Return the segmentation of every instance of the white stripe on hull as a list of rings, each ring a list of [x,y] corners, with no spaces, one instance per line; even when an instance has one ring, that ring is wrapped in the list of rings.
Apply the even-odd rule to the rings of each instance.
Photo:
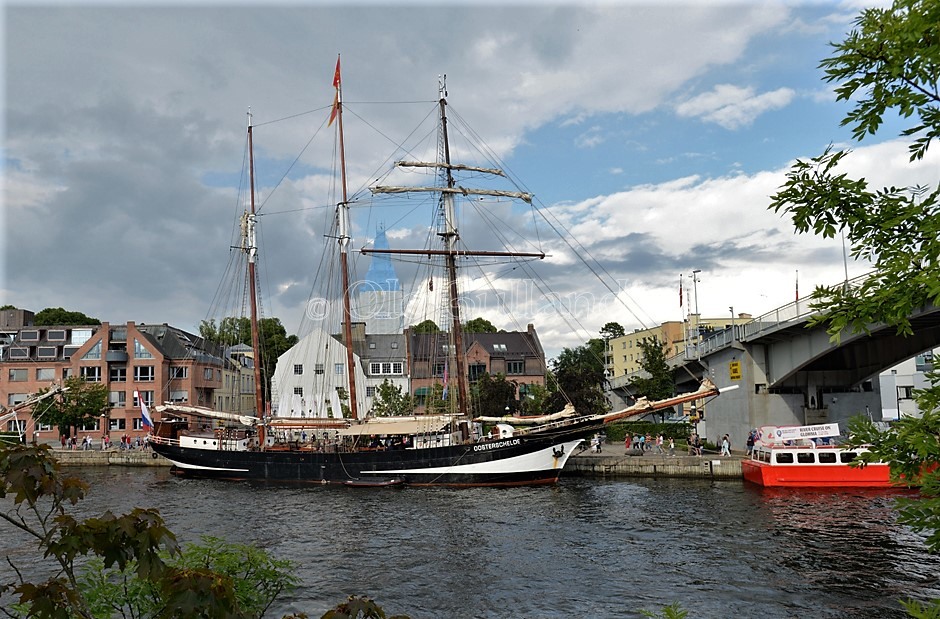
[[[189,464],[180,462],[171,458],[167,458],[172,464],[180,468],[195,470],[204,470],[226,472],[248,472],[250,469],[242,468],[228,468],[204,466]]]
[[[460,475],[521,473],[523,472],[562,469],[576,446],[583,442],[583,438],[552,446],[528,454],[479,463],[440,467],[434,467],[399,469],[386,469],[378,471],[361,471],[361,475],[418,474],[449,475],[454,474]],[[555,457],[554,452],[560,446],[564,448],[564,454],[560,457]]]

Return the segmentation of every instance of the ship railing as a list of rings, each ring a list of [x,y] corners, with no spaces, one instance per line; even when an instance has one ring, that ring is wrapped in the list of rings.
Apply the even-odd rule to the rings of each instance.
[[[174,439],[155,435],[151,435],[149,441],[152,444],[160,444],[176,446],[180,445],[179,439]]]

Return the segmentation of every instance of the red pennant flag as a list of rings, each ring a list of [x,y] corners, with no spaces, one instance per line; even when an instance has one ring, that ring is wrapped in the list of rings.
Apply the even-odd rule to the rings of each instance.
[[[339,94],[341,81],[340,72],[340,59],[338,56],[333,81],[333,85],[336,91],[330,117],[328,123],[328,127],[333,123],[338,113],[339,107]]]

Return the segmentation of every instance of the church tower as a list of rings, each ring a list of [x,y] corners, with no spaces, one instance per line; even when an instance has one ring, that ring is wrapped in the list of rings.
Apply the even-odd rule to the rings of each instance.
[[[372,254],[369,268],[363,280],[357,283],[358,301],[358,321],[366,323],[366,332],[370,334],[399,334],[403,332],[404,310],[404,302],[402,290],[389,254],[378,253]],[[383,224],[377,231],[373,247],[377,249],[390,249]]]

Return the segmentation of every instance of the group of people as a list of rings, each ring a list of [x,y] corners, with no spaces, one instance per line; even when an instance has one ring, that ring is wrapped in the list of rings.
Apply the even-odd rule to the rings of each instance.
[[[61,434],[60,439],[61,448],[64,450],[95,450],[94,439],[89,435],[84,436],[79,446],[78,440],[76,436],[67,437]],[[119,449],[123,450],[140,449],[145,449],[149,447],[149,436],[141,437],[133,437],[124,433],[121,438]],[[109,434],[104,434],[101,438],[101,450],[104,451],[114,447]]]
[[[648,451],[659,454],[665,454],[667,441],[661,433],[655,437],[649,434],[643,435],[642,434],[632,435],[628,433],[625,438],[624,443],[626,454],[636,450],[644,453]],[[675,442],[673,438],[668,438],[668,445],[669,455],[675,455]]]
[[[689,455],[698,456],[703,456],[705,449],[705,443],[697,433],[693,433],[688,439],[689,451]],[[726,434],[716,443],[719,450],[719,456],[731,456],[731,440],[729,434]]]

